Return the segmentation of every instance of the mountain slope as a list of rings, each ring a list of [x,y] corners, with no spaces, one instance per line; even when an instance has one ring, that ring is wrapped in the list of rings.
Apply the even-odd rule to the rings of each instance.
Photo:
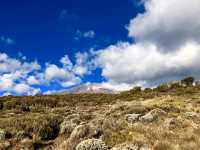
[[[118,92],[113,89],[106,88],[102,86],[99,84],[82,84],[84,85],[77,86],[67,90],[68,91],[63,92],[62,94],[72,93],[73,94],[88,93],[92,93],[90,94],[94,93],[93,94],[97,93],[112,94],[116,93]]]

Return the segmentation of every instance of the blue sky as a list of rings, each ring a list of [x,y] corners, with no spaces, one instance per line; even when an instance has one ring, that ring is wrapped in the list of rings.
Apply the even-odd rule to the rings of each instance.
[[[32,61],[37,60],[43,68],[46,62],[59,65],[59,59],[67,54],[73,63],[75,60],[75,53],[87,51],[91,48],[100,49],[117,42],[120,40],[124,41],[131,40],[127,36],[127,31],[125,27],[134,16],[136,16],[139,11],[142,11],[142,7],[138,6],[135,2],[130,0],[120,1],[110,1],[104,0],[100,1],[88,0],[80,1],[82,0],[61,0],[57,1],[51,0],[34,0],[30,1],[20,0],[10,0],[6,1],[2,1],[0,7],[0,18],[1,22],[0,29],[0,52],[5,53],[12,58],[16,58],[22,55],[26,57],[28,61]],[[104,80],[101,76],[101,70],[96,69],[91,75],[82,77],[82,82],[100,82]],[[42,86],[42,89],[47,90],[53,86],[61,88],[60,86],[54,84],[50,87]],[[89,37],[87,34],[92,33]]]
[[[7,53],[12,56],[16,56],[19,51],[30,59],[37,59],[43,62],[50,61],[56,63],[58,59],[67,53],[71,58],[77,51],[85,51],[92,47],[102,48],[121,40],[127,40],[127,31],[125,27],[129,22],[140,10],[131,0],[119,1],[108,1],[104,0],[100,1],[88,0],[80,1],[82,0],[61,0],[57,1],[53,0],[32,0],[28,1],[22,0],[10,0],[6,1],[2,1],[0,7],[0,18],[1,22],[0,29],[0,35],[14,40],[16,44],[8,45],[1,43],[0,48],[2,51]],[[83,37],[78,40],[74,39],[78,30],[81,32],[87,32],[91,30],[95,32],[94,38],[85,38]]]
[[[197,63],[200,37],[198,32],[200,28],[198,21],[200,19],[193,14],[199,14],[198,0],[192,0],[189,2],[186,0],[170,0],[166,2],[165,0],[147,0],[143,1],[135,0],[103,0],[99,1],[91,0],[31,0],[27,1],[23,0],[8,0],[0,2],[0,68],[0,95],[6,95],[10,94],[19,95],[31,95],[37,93],[49,93],[66,89],[70,87],[89,82],[94,83],[98,83],[104,86],[121,90],[130,88],[136,85],[147,86],[154,86],[163,82],[179,79],[184,76],[189,75],[193,75],[198,78],[200,73]],[[187,17],[181,17],[184,12]],[[187,6],[192,6],[190,11]],[[172,11],[168,12],[169,8]]]

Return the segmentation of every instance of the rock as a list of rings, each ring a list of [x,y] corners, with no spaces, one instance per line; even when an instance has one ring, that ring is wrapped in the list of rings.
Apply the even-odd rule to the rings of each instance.
[[[28,138],[29,140],[30,136],[31,135],[29,135],[24,131],[20,131],[16,133],[18,134],[15,135],[15,137],[17,140],[22,140]]]
[[[167,118],[164,122],[163,126],[165,127],[163,128],[166,128],[170,130],[178,128],[183,128],[187,126],[188,125],[186,121],[181,118],[177,117],[179,118]]]
[[[76,145],[82,141],[82,140],[96,138],[96,139],[101,138],[103,131],[102,127],[103,121],[101,118],[97,118],[88,123],[83,123],[79,125],[76,126],[72,132],[68,139],[68,144],[71,149],[75,149]]]
[[[148,146],[144,145],[142,146],[141,144],[140,146],[136,144],[129,143],[128,145],[128,143],[124,143],[124,144],[119,145],[112,148],[111,150],[151,150]]]
[[[72,149],[74,150],[77,144],[81,142],[83,140],[87,138],[88,138],[89,134],[89,126],[86,124],[81,124],[83,125],[79,125],[75,127],[70,136],[68,139],[67,144],[70,150]]]
[[[151,113],[147,113],[147,114],[141,117],[140,118],[139,120],[143,122],[147,122],[148,123],[154,121],[156,119],[155,116],[154,117]]]
[[[120,145],[112,148],[111,150],[138,150],[138,146],[134,144],[122,144],[124,145]]]
[[[127,114],[125,117],[128,123],[133,123],[139,120],[139,116],[140,118],[141,114]]]
[[[75,127],[70,136],[70,139],[80,139],[88,136],[89,132],[89,126],[86,124],[82,124],[84,125],[79,125],[76,127]]]
[[[6,150],[10,148],[11,144],[9,141],[5,141],[1,142],[0,140],[0,149],[2,150]]]
[[[164,110],[160,109],[154,109],[149,112],[154,116],[163,116],[167,114]]]
[[[185,115],[186,118],[194,118],[192,119],[196,118],[199,118],[200,116],[198,113],[194,112],[186,112]]]
[[[19,145],[19,149],[22,150],[34,150],[34,145],[32,139],[28,139],[26,138],[22,140],[21,140]]]
[[[6,138],[6,131],[5,131],[1,129],[0,130],[0,140],[5,140]]]
[[[73,130],[77,125],[77,124],[70,120],[65,120],[61,123],[60,128],[60,134],[64,134],[65,136],[69,137]]]
[[[76,150],[108,150],[108,148],[105,143],[101,140],[95,139],[87,139],[89,140],[85,140],[80,143],[77,145]]]
[[[78,124],[76,125],[80,124],[81,120],[81,118],[79,114],[72,114],[68,116],[67,116],[64,120],[68,121],[66,120],[70,121],[69,120],[73,123]]]
[[[152,122],[156,120],[161,116],[163,116],[167,114],[166,112],[161,109],[155,109],[151,111],[144,115],[145,116],[140,117],[139,121],[140,119],[140,121],[145,122],[147,123]]]
[[[102,136],[103,132],[102,125],[103,127],[103,118],[97,118],[95,119],[90,122],[89,122],[88,126],[89,124],[89,137],[98,139]]]

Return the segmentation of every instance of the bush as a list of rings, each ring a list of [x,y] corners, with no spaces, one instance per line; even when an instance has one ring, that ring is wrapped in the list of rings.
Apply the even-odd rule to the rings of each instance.
[[[36,135],[39,139],[46,140],[50,140],[56,138],[59,132],[59,128],[60,124],[62,121],[62,117],[57,115],[50,114],[44,115],[38,114],[34,114],[36,115],[25,115],[27,116],[13,118],[5,119],[0,120],[1,124],[0,123],[0,128],[7,130],[5,131],[9,131],[13,134],[16,134],[21,131],[23,130],[25,132],[30,134],[31,135]]]
[[[194,77],[190,76],[186,77],[185,78],[181,80],[181,84],[188,86],[192,86],[194,82],[195,78],[194,80]]]
[[[77,145],[76,150],[108,150],[108,148],[105,143],[101,140],[95,139],[89,139],[84,141],[83,141]]]
[[[142,91],[141,88],[142,87],[137,86],[139,87],[135,87],[129,91],[132,93],[138,93]]]
[[[170,89],[169,88],[167,84],[163,84],[159,86],[156,88],[157,91],[162,92],[166,92]]]

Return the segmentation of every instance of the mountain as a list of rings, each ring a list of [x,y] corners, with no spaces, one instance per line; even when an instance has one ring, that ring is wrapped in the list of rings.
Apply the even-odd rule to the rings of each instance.
[[[118,92],[113,89],[107,88],[106,88],[99,84],[82,84],[84,85],[77,86],[67,90],[68,91],[66,91],[61,94],[71,93],[75,94],[86,93],[97,93],[112,94],[116,93]]]

